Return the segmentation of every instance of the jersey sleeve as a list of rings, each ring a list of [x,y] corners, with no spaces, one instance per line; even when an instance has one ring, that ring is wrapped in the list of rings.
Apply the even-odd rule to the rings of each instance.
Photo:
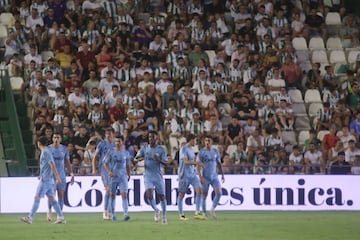
[[[221,160],[219,151],[216,149],[214,149],[215,151],[216,162],[221,164]]]

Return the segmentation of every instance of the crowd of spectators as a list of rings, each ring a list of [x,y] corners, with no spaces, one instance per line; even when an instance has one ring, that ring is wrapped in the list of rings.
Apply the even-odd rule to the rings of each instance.
[[[47,135],[50,143],[53,131],[62,133],[62,143],[68,146],[72,163],[79,175],[91,174],[91,161],[104,128],[111,126],[116,133],[124,136],[127,148],[133,156],[147,141],[148,130],[160,131],[160,143],[166,148],[171,165],[165,169],[166,174],[176,173],[178,151],[188,133],[196,134],[199,138],[199,149],[203,135],[211,136],[222,157],[224,172],[229,173],[253,174],[263,173],[282,174],[305,173],[324,173],[360,174],[360,151],[358,145],[360,130],[360,107],[359,76],[357,65],[348,68],[345,82],[348,86],[341,91],[332,65],[325,66],[325,73],[320,72],[321,65],[316,62],[307,70],[301,67],[299,56],[293,45],[292,39],[302,37],[308,42],[314,37],[320,37],[326,40],[329,36],[324,19],[329,12],[339,12],[344,27],[335,33],[343,40],[344,47],[353,48],[359,47],[359,29],[360,19],[342,5],[342,1],[284,0],[234,0],[230,1],[210,0],[90,0],[8,1],[4,0],[0,12],[12,12],[13,24],[8,29],[8,36],[5,41],[5,60],[11,75],[24,77],[23,94],[32,104],[36,137]],[[295,127],[297,115],[293,107],[292,97],[288,92],[292,89],[299,89],[303,96],[308,89],[317,89],[323,97],[323,104],[309,130],[309,138],[302,144],[289,144],[282,139],[284,134],[293,133],[297,136],[300,130]],[[323,130],[330,130],[322,139],[318,139],[318,134]],[[134,166],[133,172],[141,174],[141,166]]]

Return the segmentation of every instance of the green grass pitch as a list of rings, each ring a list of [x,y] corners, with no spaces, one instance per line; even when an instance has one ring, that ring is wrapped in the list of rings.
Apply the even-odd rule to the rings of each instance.
[[[37,214],[31,226],[18,220],[23,214],[0,214],[0,240],[43,240],[65,240],[69,239],[80,240],[84,239],[88,240],[119,239],[126,240],[139,239],[154,240],[165,239],[174,240],[178,239],[205,240],[227,240],[238,239],[251,240],[258,239],[277,240],[281,239],[288,240],[326,240],[339,239],[343,240],[359,239],[360,229],[360,212],[253,212],[241,211],[229,212],[217,212],[217,219],[197,220],[192,219],[192,213],[187,213],[188,221],[179,221],[177,213],[173,212],[168,213],[168,225],[153,222],[153,213],[131,213],[131,220],[127,222],[122,222],[122,214],[118,213],[118,222],[104,221],[101,214],[65,213],[67,224],[63,225],[57,225],[46,222],[44,213]]]

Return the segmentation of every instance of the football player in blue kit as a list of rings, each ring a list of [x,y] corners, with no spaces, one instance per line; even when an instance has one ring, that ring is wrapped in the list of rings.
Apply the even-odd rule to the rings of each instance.
[[[58,224],[62,224],[66,223],[64,216],[60,207],[58,203],[55,198],[56,185],[60,185],[62,183],[61,178],[56,168],[54,160],[51,151],[47,146],[48,139],[44,135],[38,139],[37,144],[38,147],[41,152],[40,157],[40,170],[39,183],[36,192],[32,208],[28,216],[19,218],[21,221],[30,224],[33,222],[33,219],[39,207],[40,199],[46,195],[50,203],[54,208],[57,214],[57,220],[53,223]]]
[[[211,185],[215,193],[215,197],[214,197],[211,209],[211,213],[212,217],[216,218],[215,209],[217,206],[221,197],[222,193],[221,185],[219,180],[218,175],[217,169],[219,169],[221,176],[222,182],[226,181],[225,180],[222,168],[221,162],[220,155],[219,151],[212,146],[212,140],[211,136],[206,136],[204,139],[205,147],[201,149],[198,155],[199,161],[204,164],[204,168],[197,167],[198,172],[202,186],[202,190],[203,194],[202,203],[203,214],[207,215],[206,214],[206,199],[208,194],[209,186]]]
[[[199,178],[196,172],[195,166],[199,166],[200,168],[204,168],[204,164],[196,160],[196,156],[193,148],[197,143],[197,138],[194,134],[189,134],[186,139],[188,143],[181,147],[179,154],[179,158],[178,181],[179,181],[178,190],[179,191],[177,201],[180,220],[188,220],[183,212],[183,199],[190,185],[192,185],[196,194],[195,197],[195,203],[196,207],[194,219],[202,220],[206,218],[200,213],[201,200],[202,194],[202,190]]]
[[[57,192],[58,202],[61,209],[63,209],[64,201],[64,191],[65,193],[67,183],[66,182],[66,177],[65,166],[67,170],[67,171],[71,177],[71,184],[75,183],[74,182],[74,175],[72,171],[72,167],[70,161],[68,148],[64,145],[61,144],[61,137],[60,133],[55,132],[52,137],[53,143],[50,145],[48,147],[51,152],[54,159],[55,165],[61,179],[61,184],[57,185]],[[48,206],[47,219],[50,223],[52,220],[51,205],[48,201]]]
[[[103,184],[105,188],[104,205],[103,219],[106,220],[110,220],[110,216],[109,215],[108,210],[110,195],[110,179],[108,174],[104,167],[104,160],[112,151],[115,147],[114,140],[114,132],[113,128],[110,127],[105,129],[105,138],[97,145],[96,152],[93,158],[92,163],[93,174],[95,175],[98,173],[97,170],[99,171]],[[98,168],[96,167],[97,165],[98,163]]]
[[[109,155],[105,158],[104,167],[108,174],[110,178],[110,190],[109,213],[112,221],[118,221],[115,212],[115,206],[116,192],[119,188],[122,199],[122,204],[124,215],[124,221],[128,221],[130,218],[128,214],[128,182],[130,178],[130,165],[131,157],[129,152],[125,149],[123,136],[115,136],[115,147]]]
[[[168,164],[166,152],[162,146],[158,145],[157,141],[158,136],[156,131],[149,131],[148,138],[149,144],[142,147],[135,157],[135,161],[144,160],[144,183],[148,202],[155,211],[154,219],[157,223],[160,219],[160,211],[156,205],[156,201],[154,197],[154,189],[159,196],[162,212],[162,223],[167,224],[166,208],[165,189],[164,181],[162,173],[162,165],[166,165]]]

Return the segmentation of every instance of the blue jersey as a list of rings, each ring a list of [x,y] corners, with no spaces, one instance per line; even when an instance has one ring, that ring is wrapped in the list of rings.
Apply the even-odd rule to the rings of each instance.
[[[121,150],[113,149],[109,155],[110,156],[105,159],[105,161],[108,165],[112,173],[114,173],[114,178],[113,176],[112,181],[120,180],[123,176],[127,176],[126,166],[130,164],[130,153],[126,150],[125,149]]]
[[[163,147],[159,145],[157,145],[153,148],[152,148],[149,143],[140,149],[138,156],[140,157],[144,157],[144,169],[145,169],[144,173],[144,177],[147,178],[155,179],[160,177],[161,178],[162,176],[161,162],[154,160],[154,155],[157,154],[161,160],[166,161],[167,161],[167,157],[165,151]]]
[[[97,146],[96,153],[97,151],[98,155],[99,168],[100,170],[103,166],[104,160],[109,156],[107,156],[115,147],[115,143],[109,143],[108,141],[104,140],[102,140]]]
[[[209,150],[205,148],[201,149],[198,156],[201,163],[202,162],[205,166],[203,170],[203,177],[207,179],[217,178],[217,164],[220,163],[221,163],[220,154],[218,150],[214,148],[212,148]]]
[[[68,160],[69,158],[69,152],[66,146],[62,145],[60,145],[57,147],[56,148],[53,144],[49,146],[48,147],[51,152],[54,159],[55,165],[61,179],[65,179],[66,178],[65,165],[65,160]]]
[[[51,162],[54,162],[54,159],[52,155],[51,150],[47,147],[41,152],[40,157],[40,180],[51,184],[55,184],[55,178],[51,168],[50,165]]]
[[[195,155],[194,151],[191,147],[185,146],[184,146],[180,149],[179,158],[179,165],[178,174],[180,179],[187,178],[191,178],[195,176],[196,176],[195,166],[193,165],[186,165],[183,160],[185,158],[192,162],[196,161],[195,160]]]

